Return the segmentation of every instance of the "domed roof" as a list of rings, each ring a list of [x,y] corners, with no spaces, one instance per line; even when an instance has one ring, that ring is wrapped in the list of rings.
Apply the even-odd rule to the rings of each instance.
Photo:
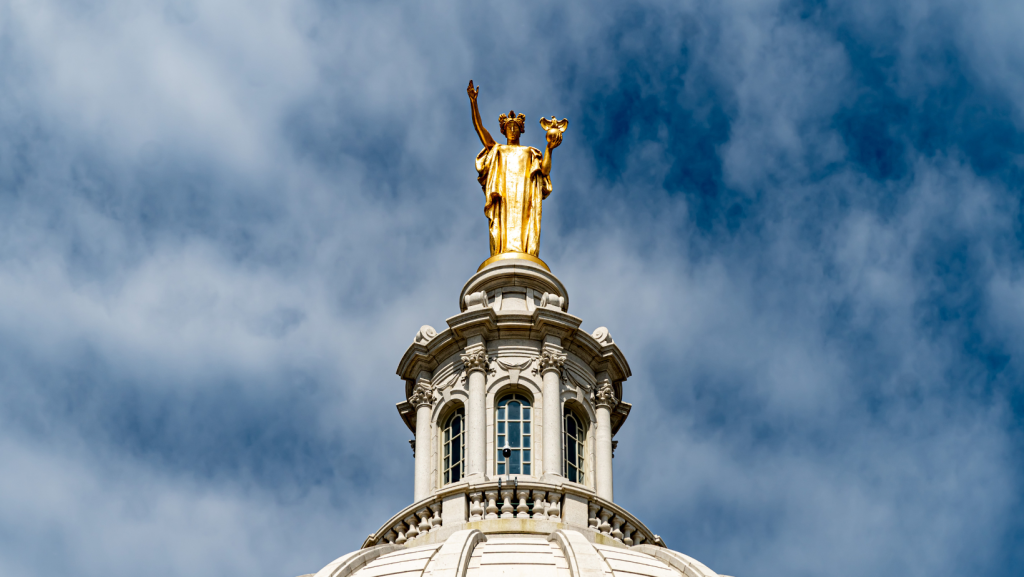
[[[360,550],[339,558],[316,573],[314,577],[379,577],[390,576],[413,577],[425,576],[438,577],[512,577],[517,575],[536,577],[611,577],[615,576],[644,577],[714,577],[718,575],[699,562],[681,553],[653,545],[619,546],[593,543],[581,532],[570,529],[559,529],[548,535],[522,534],[485,534],[478,530],[469,529],[455,532],[442,542],[406,548],[400,545],[386,544]]]

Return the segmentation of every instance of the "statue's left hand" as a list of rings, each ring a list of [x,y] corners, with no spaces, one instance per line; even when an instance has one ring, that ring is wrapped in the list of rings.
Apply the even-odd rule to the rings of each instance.
[[[562,135],[567,128],[568,124],[567,119],[558,120],[553,116],[549,119],[541,117],[539,121],[541,126],[546,132],[546,137],[548,145],[548,150],[553,149],[560,145],[562,141]]]
[[[553,149],[557,147],[561,144],[563,136],[563,132],[557,128],[553,128],[548,130],[546,134],[546,138],[548,145],[548,149]]]

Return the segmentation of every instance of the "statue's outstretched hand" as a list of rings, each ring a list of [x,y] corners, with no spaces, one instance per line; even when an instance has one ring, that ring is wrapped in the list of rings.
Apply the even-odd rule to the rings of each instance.
[[[467,88],[467,92],[470,99],[475,102],[477,99],[479,91],[479,87],[474,88],[473,80],[470,80]]]
[[[546,138],[548,145],[548,149],[553,149],[557,147],[561,144],[563,136],[562,131],[556,130],[549,130],[546,134]]]
[[[553,116],[549,119],[541,117],[539,121],[541,126],[546,132],[546,138],[549,149],[553,149],[561,144],[564,131],[567,129],[568,123],[567,119],[563,119],[559,121]]]

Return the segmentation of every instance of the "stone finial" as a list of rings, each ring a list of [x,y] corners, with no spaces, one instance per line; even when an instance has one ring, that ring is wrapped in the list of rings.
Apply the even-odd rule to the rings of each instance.
[[[488,297],[486,291],[480,291],[468,294],[464,298],[465,305],[467,310],[477,310],[485,308],[488,306]]]
[[[462,362],[467,373],[474,371],[488,372],[489,359],[484,351],[478,350],[479,351],[469,352],[461,355]]]
[[[591,335],[602,345],[610,345],[614,343],[610,334],[609,330],[605,327],[600,327],[594,331]]]
[[[428,325],[423,325],[417,333],[414,339],[415,344],[425,345],[437,336],[437,331],[432,327]]]
[[[540,307],[545,308],[549,308],[561,311],[563,311],[565,306],[565,298],[556,294],[548,293],[543,293],[543,294],[540,300]]]
[[[597,405],[607,407],[610,409],[615,407],[619,402],[615,395],[614,388],[609,380],[599,384],[596,394],[596,399]]]
[[[412,394],[409,398],[409,402],[415,407],[424,406],[422,405],[433,406],[433,396],[431,388],[428,384],[421,382],[416,384]]]
[[[538,367],[534,369],[534,373],[543,373],[550,370],[560,371],[567,358],[565,355],[552,350],[543,350],[537,359]]]

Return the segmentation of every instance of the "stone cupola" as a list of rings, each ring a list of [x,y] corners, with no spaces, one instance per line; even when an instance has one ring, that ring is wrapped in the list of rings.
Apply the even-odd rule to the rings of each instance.
[[[630,405],[622,401],[623,383],[630,375],[629,365],[605,327],[591,333],[580,329],[581,320],[568,313],[569,295],[560,281],[542,265],[528,260],[500,260],[481,269],[466,284],[460,296],[461,313],[447,319],[448,328],[438,333],[431,327],[423,326],[399,363],[398,373],[405,381],[406,400],[397,407],[415,437],[416,476],[414,496],[418,500],[446,490],[453,478],[444,479],[443,432],[446,417],[459,407],[465,412],[465,469],[459,471],[459,482],[485,482],[500,477],[558,484],[572,483],[609,501],[613,501],[612,438],[628,417]],[[529,411],[529,418],[518,417],[520,431],[503,431],[498,405],[504,397],[517,394],[523,398],[522,412]],[[579,454],[566,455],[565,418],[570,415]],[[512,454],[506,468],[501,444],[518,451],[518,462]]]

